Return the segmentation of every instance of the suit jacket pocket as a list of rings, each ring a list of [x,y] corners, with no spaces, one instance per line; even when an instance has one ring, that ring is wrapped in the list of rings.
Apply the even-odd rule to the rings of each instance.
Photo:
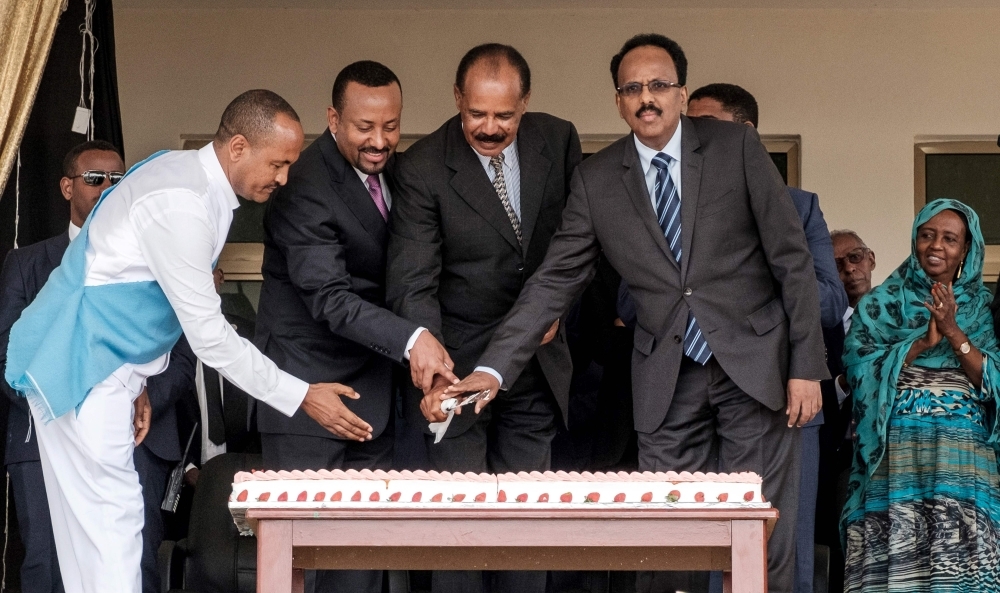
[[[748,316],[747,319],[757,335],[762,336],[774,328],[787,319],[781,298],[775,298],[759,309]]]
[[[442,321],[441,331],[445,346],[450,349],[457,350],[465,343],[467,335],[465,331],[452,324]]]
[[[655,346],[655,337],[637,324],[635,328],[633,343],[636,350],[646,356],[650,355]]]
[[[707,198],[703,197],[699,199],[697,218],[701,219],[709,217],[731,208],[731,194],[736,190],[730,189],[722,194],[712,198]]]

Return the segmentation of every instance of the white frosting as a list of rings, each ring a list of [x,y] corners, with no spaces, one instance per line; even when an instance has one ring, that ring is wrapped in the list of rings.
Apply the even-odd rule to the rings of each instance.
[[[252,534],[252,529],[245,517],[248,508],[285,508],[308,509],[339,508],[397,508],[404,505],[413,508],[435,508],[442,504],[503,508],[515,505],[542,507],[554,504],[581,508],[636,507],[682,508],[713,507],[727,508],[744,506],[769,507],[761,495],[761,480],[756,474],[642,473],[537,472],[499,475],[466,473],[355,471],[243,472],[236,475],[229,506],[241,533]]]

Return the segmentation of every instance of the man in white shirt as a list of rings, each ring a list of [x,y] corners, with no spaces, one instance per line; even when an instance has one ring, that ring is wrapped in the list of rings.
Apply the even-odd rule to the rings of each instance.
[[[117,148],[107,142],[98,140],[83,143],[70,150],[64,159],[60,191],[69,204],[70,220],[67,231],[41,242],[12,250],[7,255],[0,280],[0,368],[5,368],[9,330],[25,308],[32,302],[52,272],[58,265],[68,245],[79,233],[81,227],[103,191],[118,181],[124,173],[125,167]],[[26,400],[4,382],[1,387],[11,402],[7,423],[7,444],[4,461],[8,475],[22,543],[25,550],[24,562],[21,568],[21,590],[25,593],[55,593],[63,591],[59,570],[36,435]]]
[[[280,370],[251,344],[238,336],[222,315],[219,298],[213,287],[212,270],[224,244],[238,195],[262,203],[286,180],[288,166],[298,158],[304,135],[295,111],[271,91],[257,90],[241,94],[226,108],[213,143],[198,151],[178,151],[155,156],[134,169],[101,199],[77,240],[36,300],[12,328],[6,380],[27,395],[37,432],[62,577],[67,593],[138,592],[141,587],[140,563],[143,501],[132,459],[133,444],[148,431],[149,403],[143,391],[147,377],[164,370],[169,349],[182,330],[196,355],[246,392],[289,415],[301,408],[332,432],[361,441],[369,439],[371,428],[345,408],[340,397],[358,398],[351,388],[337,384],[308,384]],[[170,308],[165,313],[113,298],[117,295],[140,296],[151,306]],[[106,344],[145,346],[116,357]],[[109,360],[119,366],[103,379],[90,382],[94,374],[108,366]],[[52,366],[52,352],[68,354],[69,365]],[[80,313],[69,318],[52,312],[71,307]],[[138,320],[159,319],[157,327],[144,327]],[[75,302],[51,302],[68,294]],[[31,330],[40,327],[50,331],[41,336]],[[99,317],[108,311],[117,311],[118,317]]]

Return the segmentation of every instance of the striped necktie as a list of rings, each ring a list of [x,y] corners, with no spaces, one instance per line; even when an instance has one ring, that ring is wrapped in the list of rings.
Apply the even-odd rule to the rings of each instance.
[[[495,189],[514,230],[518,244],[522,245],[522,235],[520,225],[520,221],[510,202],[507,191],[506,182],[503,170],[504,154],[501,153],[491,158],[490,163],[495,172],[495,177],[493,183]]]
[[[679,267],[682,259],[681,220],[681,199],[669,173],[669,167],[672,157],[661,152],[655,155],[651,163],[658,169],[654,185],[654,193],[656,200],[656,212],[659,225],[663,232],[671,251]],[[712,355],[711,351],[692,312],[689,310],[688,320],[684,340],[684,354],[700,364],[705,365]]]

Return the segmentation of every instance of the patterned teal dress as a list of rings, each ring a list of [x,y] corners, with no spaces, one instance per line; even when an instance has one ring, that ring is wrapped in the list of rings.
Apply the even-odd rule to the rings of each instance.
[[[845,345],[846,374],[852,389],[858,438],[842,525],[846,548],[845,592],[853,593],[947,593],[1000,592],[1000,471],[997,464],[998,434],[996,407],[1000,388],[1000,355],[989,309],[991,294],[982,283],[983,241],[976,213],[960,202],[938,199],[922,209],[913,226],[914,239],[918,227],[945,208],[955,210],[966,218],[972,240],[960,277],[952,284],[958,306],[957,323],[983,355],[983,382],[979,390],[969,380],[947,340],[918,356],[909,367],[903,364],[912,344],[926,334],[929,317],[922,303],[929,300],[931,283],[913,254],[884,283],[859,301]]]
[[[911,366],[900,371],[897,396],[889,420],[885,455],[868,484],[862,504],[847,517],[847,591],[949,592],[954,591],[982,592],[999,590],[1000,576],[1000,527],[996,510],[1000,508],[1000,478],[985,422],[985,403],[961,370],[933,369]]]

